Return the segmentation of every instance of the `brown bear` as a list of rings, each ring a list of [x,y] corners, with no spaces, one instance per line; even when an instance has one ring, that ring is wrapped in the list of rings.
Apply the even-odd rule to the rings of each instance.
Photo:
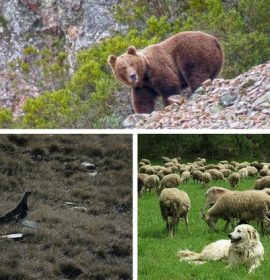
[[[207,79],[214,79],[220,71],[223,65],[223,52],[219,43],[215,37],[205,33],[197,31],[188,31],[179,33],[160,43],[151,45],[138,52],[135,47],[130,46],[126,53],[118,57],[114,55],[109,55],[108,62],[116,78],[124,84],[133,88],[132,96],[133,100],[133,106],[135,113],[151,113],[154,109],[156,96],[161,95],[165,106],[168,106],[168,96],[180,94],[181,89],[189,87],[191,91],[188,97]]]

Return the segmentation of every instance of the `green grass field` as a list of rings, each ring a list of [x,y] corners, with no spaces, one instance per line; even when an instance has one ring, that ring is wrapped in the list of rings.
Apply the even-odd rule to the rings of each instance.
[[[248,270],[244,267],[236,267],[229,269],[225,269],[226,263],[222,262],[212,262],[201,265],[194,265],[178,261],[176,254],[180,249],[187,249],[199,251],[208,244],[216,240],[228,238],[228,233],[232,231],[230,226],[227,232],[222,232],[226,221],[220,220],[217,225],[218,232],[210,233],[207,225],[200,217],[200,209],[204,204],[205,193],[207,188],[204,188],[190,180],[187,184],[178,187],[187,192],[191,200],[191,210],[189,215],[189,219],[191,234],[189,234],[185,226],[184,221],[180,221],[175,238],[168,238],[165,225],[161,218],[158,197],[155,193],[147,193],[138,199],[138,275],[140,280],[148,279],[175,279],[179,280],[186,279],[194,279],[198,280],[203,279],[231,279],[235,280],[250,279],[269,279],[270,271],[270,228],[267,232],[261,239],[265,249],[265,259],[260,267],[253,273],[248,274]],[[238,189],[241,190],[250,189],[255,179],[242,180]],[[228,188],[229,184],[222,181],[211,183],[211,187],[215,185]],[[260,227],[255,223],[251,224],[260,231]]]

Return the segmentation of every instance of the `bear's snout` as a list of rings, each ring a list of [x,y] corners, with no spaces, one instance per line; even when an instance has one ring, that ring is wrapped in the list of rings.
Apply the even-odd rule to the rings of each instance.
[[[135,74],[134,74],[130,75],[130,77],[131,81],[135,82],[137,78],[137,75]]]

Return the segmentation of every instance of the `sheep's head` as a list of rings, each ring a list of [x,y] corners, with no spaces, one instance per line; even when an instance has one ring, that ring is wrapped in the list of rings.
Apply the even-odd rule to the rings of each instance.
[[[209,219],[209,215],[203,211],[203,208],[201,208],[200,213],[200,218],[206,221]]]
[[[215,231],[215,225],[217,220],[214,218],[209,216],[208,213],[204,213],[201,209],[201,215],[200,215],[202,219],[206,222],[208,226],[211,231]]]

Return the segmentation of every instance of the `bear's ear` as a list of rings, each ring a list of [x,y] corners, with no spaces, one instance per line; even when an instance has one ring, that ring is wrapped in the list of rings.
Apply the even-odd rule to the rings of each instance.
[[[136,55],[137,53],[136,48],[134,46],[130,46],[129,48],[128,46],[128,50],[127,53],[131,55]]]
[[[114,68],[117,57],[114,55],[110,55],[108,59],[108,64],[113,68]]]

